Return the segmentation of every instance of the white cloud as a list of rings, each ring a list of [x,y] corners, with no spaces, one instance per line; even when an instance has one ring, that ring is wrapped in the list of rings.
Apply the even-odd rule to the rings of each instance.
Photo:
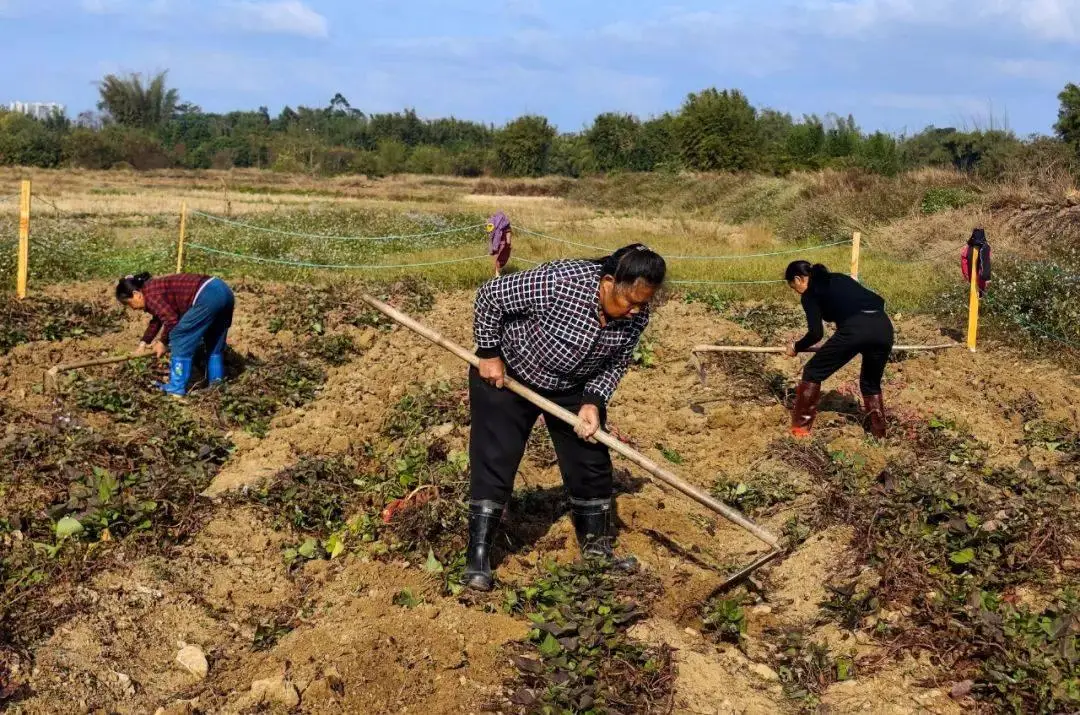
[[[84,12],[91,14],[102,15],[121,14],[151,16],[159,16],[167,14],[173,9],[171,0],[152,0],[139,2],[138,0],[80,0],[79,5]]]
[[[326,38],[330,32],[327,18],[313,10],[300,0],[276,0],[268,2],[256,2],[252,0],[242,0],[228,4],[225,18],[228,23],[245,31],[272,34],[292,34],[312,38]]]
[[[900,25],[940,26],[954,28],[970,28],[979,23],[988,24],[999,32],[1017,28],[1034,37],[1048,41],[1080,42],[1080,0],[933,0],[820,0],[798,11],[809,28],[827,35],[852,37]]]
[[[968,95],[901,93],[880,93],[869,97],[870,104],[875,107],[887,109],[906,110],[913,110],[938,113],[947,111],[961,113],[965,115],[979,115],[992,107],[987,102]]]
[[[994,71],[1007,76],[1035,80],[1055,80],[1062,79],[1070,74],[1070,68],[1061,62],[1032,59],[1001,59],[993,62]]]

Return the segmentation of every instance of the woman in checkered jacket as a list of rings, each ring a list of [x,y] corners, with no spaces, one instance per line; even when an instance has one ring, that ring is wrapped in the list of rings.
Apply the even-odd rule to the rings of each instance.
[[[559,260],[487,282],[477,293],[474,311],[474,334],[480,366],[469,374],[472,423],[470,446],[471,474],[470,539],[465,576],[468,587],[489,591],[493,585],[490,554],[496,528],[512,492],[515,476],[530,433],[541,411],[525,399],[503,388],[505,375],[511,377],[578,415],[580,422],[576,429],[554,419],[545,420],[570,498],[574,525],[583,556],[611,558],[610,520],[613,488],[612,465],[608,449],[591,438],[605,423],[606,406],[631,362],[633,351],[649,320],[649,303],[664,280],[666,267],[663,257],[636,243],[598,260]]]

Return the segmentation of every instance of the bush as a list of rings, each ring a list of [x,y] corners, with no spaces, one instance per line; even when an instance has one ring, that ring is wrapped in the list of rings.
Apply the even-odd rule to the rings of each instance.
[[[996,263],[995,272],[985,303],[988,316],[1007,325],[1023,328],[1031,338],[1046,338],[1080,347],[1080,303],[1075,299],[1080,293],[1080,249],[1073,245],[1054,259],[1026,262],[1013,261]]]
[[[925,191],[921,205],[921,210],[924,215],[929,215],[947,210],[962,208],[974,202],[976,198],[975,194],[963,189],[952,187],[934,188]]]
[[[44,123],[18,113],[0,112],[0,165],[55,167],[61,162],[61,141],[57,133],[49,130]]]
[[[414,149],[405,164],[406,171],[410,173],[444,175],[452,173],[452,162],[447,152],[437,146],[422,145]]]
[[[101,132],[97,132],[84,128],[77,128],[64,139],[62,151],[63,162],[73,167],[99,170],[108,168],[121,161],[119,148],[113,143]]]

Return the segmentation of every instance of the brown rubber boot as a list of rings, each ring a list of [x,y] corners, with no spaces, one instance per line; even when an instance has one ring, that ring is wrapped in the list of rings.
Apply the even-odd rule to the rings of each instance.
[[[886,438],[886,423],[885,410],[881,395],[864,395],[864,414],[869,423],[869,431],[875,438],[882,439]]]
[[[820,398],[821,384],[812,382],[801,381],[797,387],[795,403],[792,411],[791,434],[798,438],[804,438],[810,435],[812,426],[817,414],[817,406]]]

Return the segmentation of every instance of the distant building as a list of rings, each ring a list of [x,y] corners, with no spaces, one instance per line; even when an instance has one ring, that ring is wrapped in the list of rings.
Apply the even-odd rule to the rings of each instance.
[[[62,104],[49,102],[12,102],[7,107],[9,111],[25,114],[40,120],[45,120],[57,114],[63,115],[66,111],[66,106]]]

